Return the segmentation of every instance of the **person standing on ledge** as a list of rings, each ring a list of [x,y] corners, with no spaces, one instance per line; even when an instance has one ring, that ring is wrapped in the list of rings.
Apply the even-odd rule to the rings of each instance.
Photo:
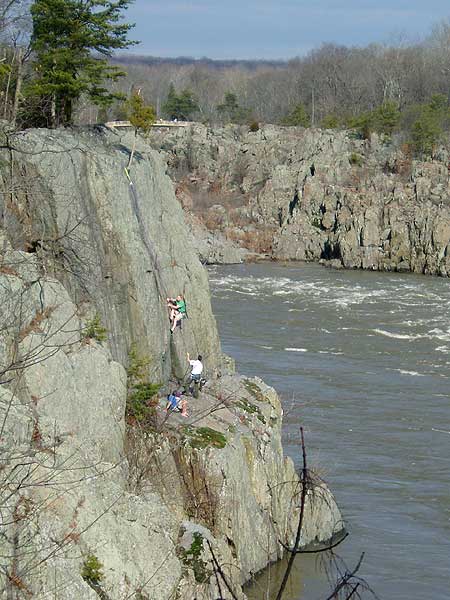
[[[199,354],[196,360],[191,360],[188,352],[187,354],[187,359],[191,367],[190,382],[194,382],[199,383],[201,379],[201,377],[203,370],[202,356]]]

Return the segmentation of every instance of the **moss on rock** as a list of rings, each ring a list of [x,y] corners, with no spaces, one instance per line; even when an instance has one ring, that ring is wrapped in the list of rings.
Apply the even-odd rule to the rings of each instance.
[[[209,427],[204,427],[194,428],[189,426],[184,429],[184,434],[188,444],[192,447],[198,449],[203,449],[209,447],[214,447],[220,449],[224,448],[226,446],[227,440],[226,436],[222,433]]]
[[[254,381],[247,379],[245,379],[243,383],[247,391],[259,402],[267,403],[269,401],[263,393],[261,389]]]
[[[266,424],[266,419],[262,413],[259,407],[253,404],[246,399],[242,398],[235,402],[235,406],[244,411],[248,413],[256,416],[258,420],[264,424]]]

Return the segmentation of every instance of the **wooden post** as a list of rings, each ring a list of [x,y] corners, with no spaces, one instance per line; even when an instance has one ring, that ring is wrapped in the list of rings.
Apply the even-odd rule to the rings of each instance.
[[[13,127],[15,127],[16,123],[21,94],[21,90],[23,79],[23,70],[24,56],[23,49],[19,47],[17,58],[17,76],[16,87],[14,95],[14,99],[11,117]]]

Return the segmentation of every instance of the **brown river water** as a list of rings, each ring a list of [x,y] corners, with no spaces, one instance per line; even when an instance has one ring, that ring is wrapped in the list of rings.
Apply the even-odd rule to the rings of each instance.
[[[329,270],[316,265],[264,263],[260,264],[211,267],[209,271],[213,302],[224,351],[235,358],[239,372],[259,376],[279,391],[284,405],[284,449],[300,467],[299,426],[305,427],[309,463],[319,470],[334,492],[351,536],[339,547],[339,556],[352,568],[364,551],[365,557],[359,573],[382,600],[450,600],[450,280],[424,276]],[[318,600],[326,598],[329,587],[323,562],[313,555],[298,558],[285,600]],[[250,597],[254,600],[272,599],[266,592],[278,577],[283,564],[273,566],[257,580]]]

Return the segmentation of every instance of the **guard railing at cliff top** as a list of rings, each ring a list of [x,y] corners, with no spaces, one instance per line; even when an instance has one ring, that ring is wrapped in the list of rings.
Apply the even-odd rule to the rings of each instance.
[[[172,121],[158,120],[151,126],[156,128],[161,127],[185,127],[191,124],[191,122],[181,121]],[[134,128],[130,121],[124,120],[126,121],[110,121],[103,124],[110,129],[123,128],[127,127]]]

